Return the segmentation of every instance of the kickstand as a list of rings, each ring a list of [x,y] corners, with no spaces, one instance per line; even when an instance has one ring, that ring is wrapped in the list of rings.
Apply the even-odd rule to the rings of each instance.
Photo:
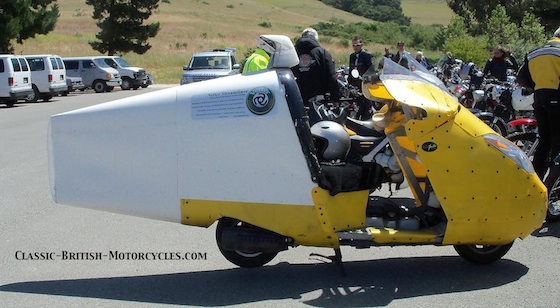
[[[335,254],[334,256],[327,256],[315,253],[311,253],[309,257],[313,256],[325,258],[330,260],[338,267],[340,267],[341,273],[344,277],[346,274],[342,261],[342,257],[340,248],[334,248]]]

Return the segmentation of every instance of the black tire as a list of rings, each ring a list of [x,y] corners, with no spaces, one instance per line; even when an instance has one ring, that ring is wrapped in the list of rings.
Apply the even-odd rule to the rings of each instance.
[[[512,242],[504,245],[454,245],[454,248],[461,257],[470,262],[476,264],[487,264],[491,263],[500,259],[509,251],[513,244]]]
[[[106,81],[100,80],[96,80],[92,85],[93,90],[97,93],[102,93],[106,91],[107,90],[107,86],[105,82]]]
[[[45,102],[51,101],[50,100],[54,97],[51,95],[46,95],[42,97],[42,100]]]
[[[553,166],[550,170],[544,182],[544,183],[548,190],[548,201],[547,214],[545,220],[548,222],[554,222],[560,220],[560,166]]]
[[[37,102],[40,96],[40,94],[37,87],[34,84],[32,87],[33,91],[34,92],[25,97],[25,101],[28,102]]]
[[[251,252],[239,251],[235,251],[223,249],[221,239],[224,228],[229,227],[242,227],[246,228],[255,227],[236,219],[228,218],[223,218],[219,220],[216,230],[216,239],[218,247],[223,256],[229,261],[238,266],[246,268],[251,268],[260,267],[269,262],[277,255],[277,252],[273,253],[266,253],[258,251]]]
[[[132,81],[129,77],[124,77],[122,78],[121,89],[124,90],[129,90],[131,89]]]
[[[8,100],[10,101],[6,101],[4,102],[7,107],[10,108],[14,106],[15,102],[16,101]]]
[[[520,132],[521,133],[514,133],[507,136],[506,138],[512,142],[527,154],[528,158],[529,157],[532,161],[537,141],[538,143],[537,133],[533,132],[528,132],[524,133]]]

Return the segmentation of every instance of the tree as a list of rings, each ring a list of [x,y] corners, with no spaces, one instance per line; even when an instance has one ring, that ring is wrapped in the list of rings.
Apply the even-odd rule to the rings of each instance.
[[[487,45],[488,49],[491,49],[498,45],[510,45],[513,43],[517,42],[518,38],[519,38],[518,29],[516,25],[510,21],[510,17],[508,16],[504,7],[499,4],[492,12],[491,16],[487,23],[487,30],[488,40]]]
[[[142,55],[152,47],[147,42],[149,38],[156,36],[160,29],[159,22],[143,25],[144,21],[150,17],[153,11],[159,7],[160,0],[86,0],[86,4],[93,6],[94,11],[92,17],[99,21],[95,24],[102,30],[96,34],[97,41],[90,41],[89,43],[93,49],[109,55],[113,55],[118,52],[134,52]]]
[[[525,15],[529,12],[534,13],[538,18],[542,19],[542,24],[547,31],[555,30],[560,24],[560,0],[488,0],[484,1],[476,0],[446,0],[449,7],[458,15],[465,19],[466,24],[470,26],[471,33],[475,34],[479,34],[487,29],[487,21],[491,18],[493,9],[500,5],[504,7],[507,14],[515,25],[520,26]]]
[[[12,44],[12,40],[16,40],[17,43],[22,44],[24,40],[35,37],[38,34],[46,34],[54,29],[56,23],[59,16],[59,6],[55,3],[51,5],[52,2],[56,2],[56,0],[13,0],[9,1],[4,1],[0,2],[0,53],[13,53],[14,49]]]
[[[411,19],[403,14],[400,0],[320,0],[324,3],[328,5],[372,20],[384,22],[391,21],[403,25],[411,25]]]

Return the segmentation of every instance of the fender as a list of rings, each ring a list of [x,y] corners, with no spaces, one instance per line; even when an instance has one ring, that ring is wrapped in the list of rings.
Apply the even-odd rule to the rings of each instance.
[[[511,126],[517,126],[526,125],[533,126],[537,126],[537,122],[536,119],[530,118],[519,118],[521,119],[516,119],[508,122],[508,125]]]

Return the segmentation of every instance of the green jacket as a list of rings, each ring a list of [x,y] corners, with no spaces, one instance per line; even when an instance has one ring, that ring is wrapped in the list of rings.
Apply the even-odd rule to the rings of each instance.
[[[270,57],[263,49],[259,48],[257,48],[254,53],[249,56],[246,61],[243,68],[242,73],[251,72],[261,70],[267,68]]]

